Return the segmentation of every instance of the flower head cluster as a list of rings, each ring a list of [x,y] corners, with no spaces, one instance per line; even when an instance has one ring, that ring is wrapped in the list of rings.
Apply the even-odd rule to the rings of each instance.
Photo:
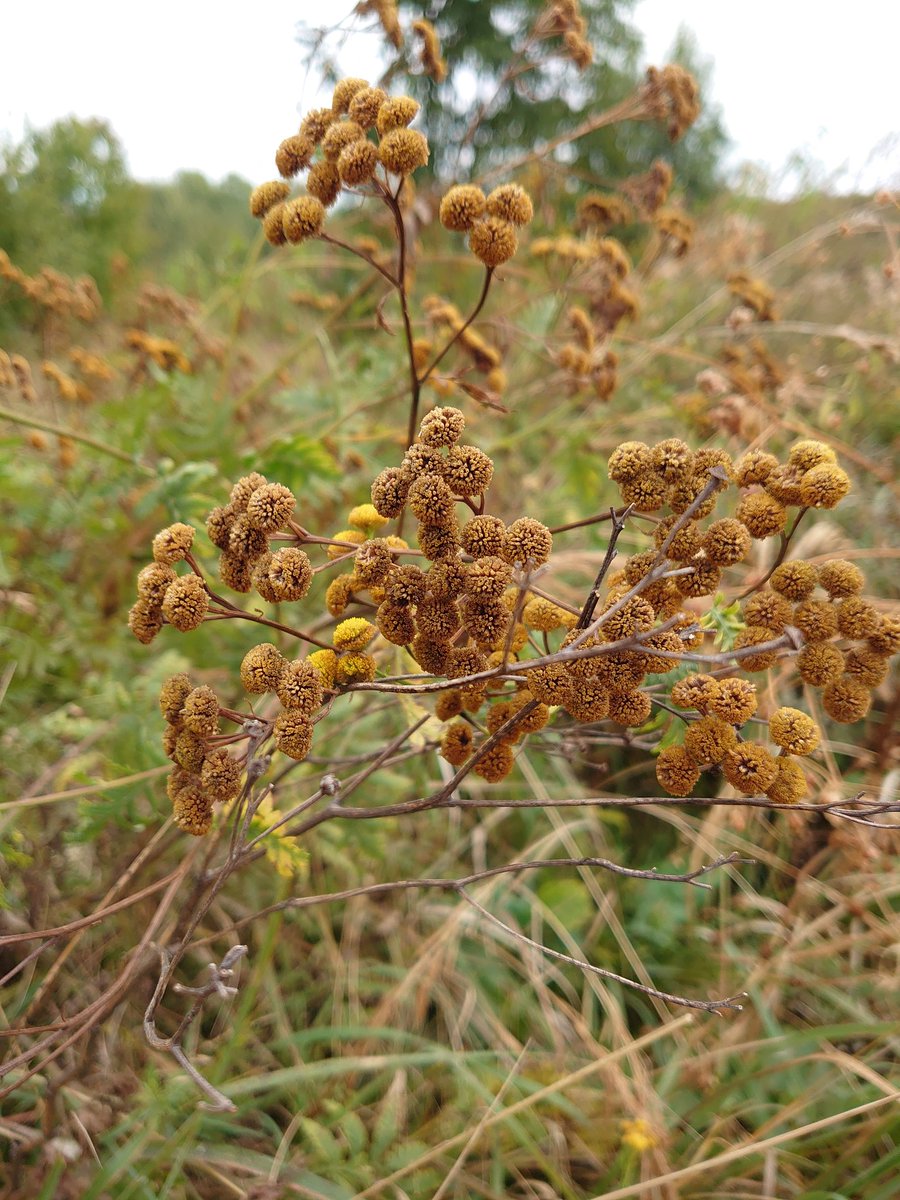
[[[468,233],[470,250],[485,266],[492,270],[512,258],[518,247],[517,229],[530,223],[534,214],[532,201],[526,190],[517,184],[505,184],[497,187],[487,195],[475,185],[459,185],[451,188],[442,199],[439,213],[441,222],[448,230]]]
[[[166,724],[163,735],[163,748],[174,764],[166,789],[172,804],[175,823],[184,831],[197,836],[207,833],[211,827],[214,803],[228,803],[236,798],[241,788],[242,766],[225,748],[216,746],[220,715],[218,699],[212,688],[205,686],[194,687],[186,673],[167,678],[159,694],[160,709]]]

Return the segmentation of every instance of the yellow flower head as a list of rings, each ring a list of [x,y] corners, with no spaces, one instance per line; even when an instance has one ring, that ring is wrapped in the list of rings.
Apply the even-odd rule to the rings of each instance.
[[[638,1152],[642,1153],[653,1148],[657,1145],[657,1141],[648,1122],[643,1117],[632,1120],[625,1120],[621,1122],[622,1144]]]
[[[348,516],[348,525],[367,533],[388,523],[388,518],[380,514],[372,503],[367,503],[353,507]]]
[[[353,617],[342,621],[335,629],[333,635],[333,643],[336,648],[342,650],[361,650],[370,642],[377,632],[376,627],[363,617]]]

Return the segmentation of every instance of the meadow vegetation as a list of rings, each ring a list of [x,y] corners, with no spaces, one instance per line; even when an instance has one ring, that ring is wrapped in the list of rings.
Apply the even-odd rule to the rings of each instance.
[[[627,37],[604,108],[584,100],[595,51],[576,3],[542,5],[514,51],[473,44],[494,81],[470,137],[441,90],[465,50],[456,25],[411,24],[405,6],[364,0],[357,10],[393,56],[380,84],[336,77],[332,107],[311,111],[272,153],[279,175],[254,187],[184,176],[170,188],[133,185],[107,127],[67,122],[7,156],[0,235],[0,419],[4,453],[0,542],[2,671],[0,1193],[4,1198],[395,1197],[891,1200],[898,1172],[898,835],[896,529],[898,198],[812,195],[788,203],[711,188],[715,127],[703,121],[694,76],[677,63],[634,78]],[[497,145],[506,89],[520,101],[559,76],[569,108]],[[54,250],[42,205],[53,190],[73,233]],[[639,164],[603,150],[619,129],[638,130]],[[683,146],[699,119],[706,136],[681,166],[664,146]]]

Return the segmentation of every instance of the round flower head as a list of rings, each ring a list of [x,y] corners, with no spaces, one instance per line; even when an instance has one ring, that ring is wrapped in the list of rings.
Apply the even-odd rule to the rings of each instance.
[[[285,206],[283,202],[272,207],[263,218],[263,232],[266,239],[271,245],[278,246],[284,245],[287,241],[282,222]]]
[[[461,606],[461,612],[464,628],[481,649],[493,650],[501,645],[507,635],[511,619],[511,614],[503,602],[497,599],[473,600],[468,597]]]
[[[514,226],[507,221],[492,215],[475,222],[469,231],[469,246],[473,254],[487,267],[493,269],[505,263],[515,255],[518,246],[518,242]]]
[[[495,555],[502,555],[505,544],[506,532],[505,523],[497,517],[482,515],[473,517],[462,529],[461,538],[462,549],[475,559]]]
[[[821,465],[833,464],[837,462],[836,454],[827,444],[817,440],[806,439],[799,441],[792,446],[789,455],[789,463],[803,473]]]
[[[286,240],[293,244],[298,244],[320,233],[324,220],[325,210],[320,200],[309,194],[286,203],[282,215],[282,223]]]
[[[499,782],[510,773],[514,765],[514,756],[511,746],[505,742],[501,741],[493,746],[480,757],[473,769],[474,773],[489,782]]]
[[[302,134],[297,134],[283,140],[278,147],[275,156],[275,164],[279,174],[286,178],[292,178],[308,167],[315,151],[315,143],[309,138]]]
[[[502,596],[511,579],[512,569],[509,564],[497,556],[489,556],[480,559],[473,563],[467,574],[465,589],[470,596],[479,600],[495,598]]]
[[[690,520],[676,532],[665,552],[667,557],[677,563],[685,564],[695,557],[701,548],[703,540],[696,522]],[[661,520],[654,527],[654,544],[660,550],[670,534],[674,525],[679,519],[676,514]]]
[[[230,531],[228,549],[230,553],[250,563],[259,558],[268,551],[268,535],[255,525],[251,523],[246,514],[241,514],[235,520]]]
[[[317,199],[327,208],[332,206],[339,197],[341,190],[341,177],[336,163],[324,158],[312,166],[307,177],[306,185],[309,195]]]
[[[730,480],[733,476],[735,466],[730,456],[726,451],[712,447],[705,447],[695,452],[693,461],[695,477],[699,477],[704,485],[709,481],[709,471],[715,467],[721,468]],[[717,485],[717,490],[721,490],[728,485],[720,480]]]
[[[854,564],[844,559],[832,559],[821,564],[818,571],[818,581],[832,598],[845,598],[861,593],[865,582],[864,573]]]
[[[453,722],[444,732],[441,740],[440,755],[453,766],[459,767],[470,757],[474,744],[474,734],[471,726],[464,720]]]
[[[878,613],[872,604],[861,597],[853,595],[838,602],[836,606],[836,619],[839,632],[849,639],[865,639],[876,631],[879,620]]]
[[[716,503],[716,496],[712,495],[695,507],[707,481],[696,473],[686,479],[680,480],[673,485],[668,495],[668,503],[674,514],[680,515],[692,508],[692,519],[699,520],[709,515],[714,510]]]
[[[161,611],[158,605],[144,599],[139,599],[128,612],[128,627],[137,640],[145,645],[150,644],[161,629],[163,624]]]
[[[378,151],[379,159],[389,172],[396,175],[407,176],[417,169],[427,165],[429,157],[429,148],[427,140],[423,134],[418,131],[405,128],[396,128],[382,136]]]
[[[807,642],[820,642],[830,640],[837,632],[837,620],[834,606],[826,601],[808,600],[794,606],[792,623],[800,630]]]
[[[650,632],[655,622],[655,615],[652,605],[643,597],[635,596],[625,602],[620,608],[605,619],[602,626],[603,636],[610,642],[631,637],[639,633]],[[618,602],[611,597],[609,607]]]
[[[697,559],[691,565],[691,574],[677,577],[674,581],[677,590],[683,597],[699,597],[711,595],[716,591],[719,585],[721,576],[721,569],[715,564],[704,559]]]
[[[380,633],[389,642],[395,645],[407,645],[414,639],[416,632],[415,623],[409,606],[395,604],[386,599],[377,610],[375,620]]]
[[[451,489],[440,475],[432,474],[424,474],[415,479],[409,490],[407,501],[410,509],[419,521],[432,525],[445,525],[450,523],[454,516],[454,503]]]
[[[572,677],[564,663],[550,663],[545,666],[533,668],[527,674],[529,690],[535,699],[551,706],[566,705],[572,689]]]
[[[323,689],[319,671],[306,660],[298,660],[285,665],[277,683],[276,690],[277,697],[285,708],[299,711],[310,717],[321,706],[323,699]]]
[[[409,648],[413,658],[425,673],[433,675],[444,675],[450,660],[451,646],[449,642],[431,637],[421,633],[414,639]]]
[[[384,526],[388,519],[378,512],[374,505],[367,503],[355,506],[350,511],[347,518],[349,526],[361,530],[369,536],[374,530]]]
[[[673,686],[671,693],[672,702],[679,708],[694,709],[702,713],[710,711],[715,698],[720,694],[721,684],[713,676],[702,673],[690,675],[676,682]]]
[[[170,565],[185,558],[191,547],[195,530],[191,526],[181,523],[176,523],[158,532],[152,541],[152,552],[154,560],[159,564]]]
[[[301,599],[308,593],[313,577],[312,565],[306,552],[296,547],[286,547],[278,550],[272,555],[267,572],[271,590],[278,601],[295,601]]]
[[[228,803],[236,798],[240,791],[241,768],[237,761],[231,757],[223,746],[209,752],[203,762],[201,770],[201,786],[213,802]]]
[[[674,483],[694,473],[695,466],[695,456],[685,442],[675,437],[659,442],[651,448],[652,468],[669,483]]]
[[[793,602],[800,602],[810,597],[818,581],[818,571],[814,565],[801,559],[780,564],[774,571],[771,577],[770,584],[773,590]]]
[[[219,722],[218,698],[211,687],[205,685],[191,690],[185,698],[180,714],[181,720],[185,728],[199,737],[206,738],[213,736],[218,732]]]
[[[333,92],[332,105],[332,111],[338,115],[346,113],[353,98],[361,92],[369,89],[368,81],[360,78],[348,77],[338,81]]]
[[[220,555],[218,563],[218,570],[220,578],[225,586],[235,591],[246,593],[250,591],[253,584],[251,563],[244,558],[229,551],[225,551]]]
[[[416,622],[418,633],[430,639],[440,641],[448,641],[459,631],[461,618],[455,602],[441,601],[427,596],[417,605]]]
[[[547,562],[552,551],[553,540],[549,529],[539,521],[523,516],[507,527],[502,556],[510,565],[523,564],[538,567]]]
[[[167,722],[174,725],[178,723],[182,707],[189,693],[193,690],[189,677],[184,672],[165,679],[159,694],[159,705],[161,714]]]
[[[492,216],[517,226],[524,226],[532,221],[534,214],[532,201],[526,190],[517,184],[507,184],[496,187],[488,196],[486,203],[487,212]]]
[[[162,614],[173,627],[182,632],[187,632],[197,628],[204,621],[209,605],[209,595],[202,580],[197,575],[192,574],[178,578],[167,587],[161,608]]]
[[[807,793],[807,786],[805,774],[800,764],[793,759],[786,757],[776,758],[777,774],[774,781],[765,791],[766,796],[776,804],[792,804],[801,801]]]
[[[361,650],[370,642],[377,632],[376,628],[364,618],[357,617],[344,620],[336,627],[333,633],[333,644],[337,650]]]
[[[255,188],[251,194],[249,205],[251,214],[257,218],[263,218],[273,206],[285,200],[290,192],[290,186],[281,180],[277,180],[262,184]]]
[[[637,511],[646,513],[658,511],[664,504],[666,500],[669,486],[665,481],[662,476],[655,472],[649,471],[619,485],[622,498],[626,503],[634,506]]]
[[[340,558],[346,554],[355,546],[361,545],[366,539],[365,534],[357,529],[346,529],[335,532],[332,536],[332,540],[336,543],[349,543],[346,545],[336,544],[328,546],[326,552],[328,558],[332,560]]]
[[[365,138],[365,131],[354,121],[337,121],[328,128],[322,141],[322,151],[326,160],[336,164],[343,150],[350,145]]]
[[[603,680],[589,676],[581,680],[570,681],[567,693],[561,702],[574,720],[586,724],[606,719],[610,709],[611,697]]]
[[[689,796],[700,777],[700,769],[684,748],[680,746],[670,746],[661,751],[656,760],[656,775],[660,784],[670,796]]]
[[[276,718],[273,729],[273,740],[278,750],[295,760],[300,761],[304,760],[308,754],[312,743],[314,728],[312,724],[302,712],[286,708]]]
[[[206,742],[203,736],[199,735],[188,729],[182,729],[176,736],[173,758],[176,763],[185,770],[194,774],[200,771],[206,751]]]
[[[549,632],[562,628],[569,630],[574,627],[577,617],[553,602],[542,597],[533,597],[524,606],[522,613],[522,621],[528,628],[542,632]]]
[[[342,150],[337,160],[337,167],[342,182],[349,186],[359,186],[371,180],[374,176],[378,160],[378,152],[374,144],[365,138],[351,142]]]
[[[261,694],[275,690],[287,662],[273,643],[264,643],[251,648],[243,658],[240,669],[240,680],[245,691],[251,694]]]
[[[787,518],[786,509],[778,500],[764,492],[750,494],[744,497],[737,506],[736,518],[743,523],[753,538],[764,539],[779,533],[784,529]]]
[[[782,595],[768,588],[762,588],[745,603],[743,613],[746,624],[764,626],[773,630],[783,631],[785,627],[793,619],[793,609],[791,603]]]
[[[822,699],[825,710],[836,722],[847,724],[854,723],[867,715],[871,704],[871,691],[857,677],[845,675],[824,688]]]
[[[426,558],[431,562],[455,557],[459,548],[458,537],[458,525],[454,516],[451,523],[438,525],[420,523],[417,529],[417,540],[419,547]]]
[[[716,764],[721,762],[726,753],[737,744],[737,736],[732,725],[715,716],[703,717],[689,725],[685,733],[684,748],[694,761],[699,764]]]
[[[435,707],[435,716],[442,721],[446,721],[458,716],[462,711],[462,705],[459,690],[451,689],[439,694]]]
[[[751,547],[751,538],[746,528],[739,520],[725,518],[713,522],[707,530],[702,544],[707,557],[712,562],[723,567],[730,566],[743,561],[747,556]]]
[[[309,653],[306,661],[315,669],[319,676],[323,688],[330,689],[334,687],[338,657],[334,650],[326,648]]]
[[[415,443],[407,449],[400,469],[409,484],[419,476],[425,474],[434,474],[444,477],[446,461],[438,449],[421,443]]]
[[[810,754],[818,746],[820,739],[820,732],[814,721],[807,715],[799,710],[789,707],[781,707],[769,719],[769,733],[776,745],[793,755],[802,756]]]
[[[801,488],[802,474],[795,468],[789,465],[778,465],[768,476],[764,485],[765,491],[785,506],[801,504]]]
[[[303,119],[300,126],[299,133],[308,138],[316,145],[320,143],[327,129],[335,119],[334,109],[326,108],[310,110]]]
[[[799,675],[804,682],[817,687],[823,687],[839,678],[844,670],[844,657],[838,648],[826,641],[817,641],[806,645],[797,657],[796,663]]]
[[[160,605],[167,588],[176,578],[176,573],[170,565],[154,562],[142,568],[137,577],[137,592],[139,597],[153,605]]]
[[[181,830],[194,836],[202,836],[209,832],[212,824],[212,800],[204,792],[199,782],[193,782],[178,790],[173,799],[173,818],[175,823]]]
[[[375,679],[377,670],[375,659],[370,654],[352,653],[345,655],[338,660],[335,670],[336,682],[343,685],[361,682],[370,682]]]
[[[336,617],[342,615],[352,600],[357,581],[355,575],[346,573],[334,578],[327,587],[325,599],[326,607],[331,616]]]
[[[649,696],[644,691],[634,691],[620,694],[611,694],[609,704],[609,718],[618,724],[628,727],[637,727],[644,724],[649,719],[652,709],[652,704]]]
[[[457,443],[465,427],[465,416],[459,409],[451,407],[436,407],[423,418],[419,431],[419,440],[430,447],[451,447]]]
[[[230,533],[238,512],[231,504],[224,506],[218,506],[213,508],[207,517],[206,526],[207,535],[214,546],[221,550],[227,549],[229,543]]]
[[[845,472],[837,465],[823,465],[812,468],[803,475],[800,487],[800,502],[809,507],[832,509],[848,494],[851,488],[851,481]]]
[[[731,725],[735,726],[744,724],[755,712],[757,708],[756,687],[751,681],[740,678],[729,678],[720,681],[716,693],[709,703],[709,711]]]
[[[379,110],[388,98],[386,94],[380,87],[364,87],[355,92],[351,99],[347,110],[350,118],[366,130],[372,129],[375,125]]]
[[[735,639],[733,648],[739,652],[775,640],[779,637],[779,631],[763,626],[751,625],[740,631]],[[736,656],[742,669],[751,672],[765,671],[774,666],[778,659],[778,650],[770,649],[754,654],[741,654]]]
[[[635,479],[641,474],[653,469],[653,458],[650,448],[645,443],[637,441],[628,441],[620,444],[612,453],[608,461],[608,474],[610,479],[617,483],[622,483]]]
[[[469,567],[457,559],[445,559],[431,565],[425,577],[425,584],[430,595],[435,599],[455,599],[461,595],[465,588]]]
[[[722,771],[729,783],[745,795],[754,795],[764,793],[773,785],[778,775],[777,761],[765,747],[750,743],[745,743],[735,747],[726,754],[722,762]]]
[[[419,103],[409,96],[402,95],[390,98],[381,105],[376,118],[376,127],[379,134],[383,136],[393,130],[408,126],[415,117],[419,110]]]
[[[484,493],[489,487],[493,477],[494,465],[492,460],[477,447],[463,444],[451,445],[444,468],[444,476],[450,488],[460,496],[469,497]]]
[[[845,668],[847,673],[854,676],[867,687],[874,688],[880,685],[887,677],[889,669],[889,659],[867,646],[853,648],[845,654]]]
[[[643,682],[645,674],[646,654],[629,651],[619,651],[606,654],[593,660],[596,664],[596,674],[611,694],[622,694],[636,690]]]
[[[482,217],[486,206],[485,196],[481,188],[473,185],[459,185],[451,188],[442,199],[439,212],[440,223],[447,229],[456,232],[468,232],[476,221]]]
[[[877,653],[886,656],[891,656],[900,651],[900,617],[889,614],[880,614],[876,630],[867,638],[869,647]]]
[[[235,513],[245,513],[251,495],[260,487],[268,482],[265,476],[257,472],[252,472],[246,476],[241,477],[231,489],[228,506]]]
[[[412,564],[405,564],[394,567],[385,585],[386,598],[393,604],[408,606],[418,604],[424,598],[426,586],[426,575],[419,567]]]
[[[403,510],[410,485],[409,479],[400,468],[386,468],[374,480],[371,487],[372,503],[377,512],[387,519],[399,516]]]
[[[778,465],[778,460],[773,454],[757,450],[746,453],[736,461],[734,468],[734,479],[737,486],[744,488],[754,485],[763,485],[771,473]]]
[[[354,562],[354,572],[361,583],[367,586],[383,584],[393,566],[393,559],[389,548],[383,539],[371,539],[362,544],[356,555]]]
[[[266,534],[272,534],[288,522],[297,504],[293,493],[281,484],[273,483],[263,485],[252,493],[248,501],[246,516],[249,523]]]
[[[660,654],[653,654],[653,650],[663,651],[673,655],[679,655],[684,651],[684,646],[678,634],[673,630],[654,633],[641,641],[645,670],[647,674],[666,674],[676,665],[677,660]]]

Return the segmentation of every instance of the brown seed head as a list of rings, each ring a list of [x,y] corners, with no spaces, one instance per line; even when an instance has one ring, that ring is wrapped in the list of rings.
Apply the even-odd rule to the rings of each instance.
[[[219,558],[218,567],[219,575],[224,585],[233,590],[243,593],[248,593],[253,585],[252,572],[252,564],[239,554],[235,554],[230,551],[224,551]]]
[[[524,566],[529,563],[532,567],[538,567],[547,562],[552,551],[553,539],[549,529],[539,521],[523,516],[507,527],[502,556],[511,565],[520,564]]]
[[[854,676],[867,687],[872,688],[878,687],[887,677],[889,670],[889,659],[868,646],[850,648],[844,657],[845,668],[847,673]]]
[[[684,748],[680,746],[670,746],[660,751],[656,763],[656,775],[660,784],[670,796],[689,796],[700,777],[700,769]]]
[[[879,620],[877,611],[871,603],[856,595],[851,595],[835,605],[838,631],[844,636],[853,639],[864,639],[875,633]]]
[[[285,486],[277,483],[266,483],[255,490],[248,499],[246,517],[250,525],[266,534],[274,533],[288,522],[296,505],[296,500],[292,492]]]
[[[828,714],[837,722],[847,724],[854,723],[866,716],[871,705],[871,691],[855,676],[845,675],[825,687],[822,697],[823,706]]]
[[[511,614],[501,599],[474,600],[468,597],[459,605],[464,628],[481,650],[493,650],[501,647],[509,629]]]
[[[512,569],[509,564],[497,556],[488,556],[475,561],[468,571],[465,585],[468,595],[478,600],[497,598],[502,596],[511,579]]]
[[[173,818],[175,823],[181,830],[194,836],[202,836],[209,832],[212,824],[212,800],[203,790],[198,780],[180,788],[172,799],[173,803]]]
[[[851,491],[851,481],[845,472],[838,466],[825,464],[813,468],[803,475],[800,487],[800,499],[802,504],[810,507],[832,509]]]
[[[806,714],[794,708],[782,706],[769,719],[769,733],[776,745],[793,755],[802,756],[810,754],[818,746],[820,739],[820,732],[814,721]]]
[[[344,114],[348,111],[351,101],[361,92],[371,90],[367,80],[353,77],[349,77],[339,80],[333,92],[332,105],[333,114],[340,115]]]
[[[417,519],[429,525],[448,526],[454,519],[455,508],[451,489],[439,474],[424,474],[416,477],[409,490],[407,500],[410,509]]]
[[[273,553],[268,569],[268,577],[271,589],[275,596],[277,602],[282,601],[289,602],[301,599],[308,593],[313,577],[313,567],[306,552],[296,547],[285,547]]]
[[[285,203],[282,213],[282,224],[286,240],[292,244],[298,244],[320,233],[324,221],[325,209],[321,201],[312,195],[306,195]]]
[[[470,757],[474,744],[474,734],[471,726],[465,721],[455,721],[444,731],[441,742],[440,755],[453,766],[459,767]]]
[[[501,781],[510,773],[514,765],[514,756],[511,746],[505,742],[501,741],[484,753],[473,768],[474,773],[478,775],[490,783]]]
[[[275,645],[270,643],[264,643],[251,648],[243,658],[240,669],[240,680],[245,691],[251,694],[261,694],[275,691],[282,673],[286,665],[286,661]]]
[[[671,697],[672,701],[677,707],[687,709],[695,709],[701,713],[705,713],[712,710],[712,706],[721,689],[720,683],[713,676],[702,673],[690,675],[676,682],[672,688]]]
[[[649,719],[652,709],[650,697],[644,691],[634,691],[620,694],[611,694],[609,704],[609,718],[618,724],[628,727],[636,727],[642,725]]]
[[[392,604],[406,606],[418,604],[424,598],[426,586],[426,575],[419,567],[412,564],[406,564],[394,567],[385,585],[386,597]]]
[[[306,184],[309,195],[321,202],[324,207],[329,208],[335,203],[341,192],[341,176],[336,162],[324,159],[315,163],[309,171]]]
[[[707,557],[712,562],[723,567],[730,566],[743,561],[747,556],[751,547],[751,538],[746,528],[739,520],[725,518],[713,522],[707,530],[702,544]]]
[[[789,461],[792,466],[796,467],[801,474],[821,465],[835,464],[837,460],[836,454],[830,446],[818,440],[807,439],[796,442],[791,448],[789,455]]]
[[[415,623],[409,606],[396,604],[386,599],[377,609],[375,621],[381,634],[387,641],[395,645],[407,645],[413,641],[416,632]]]
[[[370,181],[374,176],[378,161],[378,151],[374,144],[366,138],[352,142],[342,150],[337,160],[337,167],[342,182],[350,187],[359,186]]]
[[[417,529],[417,538],[418,544],[424,555],[429,561],[435,561],[447,558],[454,558],[457,554],[459,546],[458,535],[458,524],[454,515],[451,524],[436,525],[420,523]]]
[[[223,747],[209,751],[203,761],[200,775],[201,785],[204,791],[213,802],[228,803],[235,799],[240,792],[242,768],[228,753],[228,751]]]
[[[388,98],[385,92],[380,87],[365,87],[356,91],[349,103],[348,112],[349,118],[365,130],[370,130],[375,126],[379,111]]]
[[[255,188],[251,194],[249,205],[251,214],[258,219],[264,217],[274,205],[284,201],[290,193],[290,186],[281,180],[277,180],[262,184]]]
[[[756,484],[760,485],[764,484],[771,473],[778,465],[778,460],[773,454],[757,450],[746,452],[735,464],[734,471],[735,484],[743,489]]]
[[[468,232],[477,220],[485,213],[486,201],[484,193],[479,187],[472,185],[459,185],[451,188],[442,199],[439,212],[439,218],[442,225],[450,231],[461,232]]]
[[[240,478],[231,489],[228,506],[233,514],[246,512],[250,496],[260,487],[268,482],[265,476],[257,472],[252,472],[246,476]]]
[[[804,682],[817,687],[823,687],[839,678],[844,670],[844,659],[839,649],[826,641],[816,641],[805,646],[798,656],[796,662],[799,675]]]
[[[737,744],[737,736],[732,725],[716,716],[706,716],[689,725],[685,733],[684,748],[697,764],[716,764],[722,761],[727,752]]]
[[[509,222],[493,215],[474,222],[469,232],[469,247],[473,254],[487,267],[493,269],[510,260],[515,254],[518,247],[518,241],[514,226]]]
[[[218,732],[219,724],[218,699],[212,687],[204,685],[190,691],[185,698],[180,714],[181,720],[185,728],[199,737],[206,738],[213,736]]]
[[[409,125],[415,117],[419,110],[419,103],[408,96],[403,95],[390,98],[380,107],[376,121],[376,127],[379,134],[383,137],[392,131]]]
[[[778,804],[790,804],[799,802],[804,798],[807,792],[806,778],[801,765],[793,759],[786,757],[776,758],[777,774],[772,784],[766,789],[765,793],[769,799]]]
[[[152,552],[154,560],[159,564],[170,565],[183,559],[190,550],[194,535],[194,530],[191,526],[181,523],[176,523],[158,532],[152,541]]]
[[[695,456],[686,443],[679,438],[670,438],[658,443],[651,448],[651,460],[653,469],[669,483],[674,483],[693,474],[695,470]]]
[[[818,573],[814,564],[801,560],[794,560],[780,564],[773,572],[770,582],[771,588],[792,602],[800,602],[810,597],[818,581]]]
[[[605,720],[609,713],[611,697],[604,681],[594,676],[588,676],[583,678],[570,679],[568,690],[562,702],[567,712],[579,723],[590,723]]]
[[[311,747],[314,729],[313,725],[301,711],[286,708],[276,718],[273,729],[273,739],[278,750],[295,760],[300,761],[305,759]]]
[[[448,667],[452,648],[449,642],[431,637],[427,635],[418,635],[410,645],[410,652],[415,660],[425,673],[437,676],[443,675]]]
[[[300,126],[299,133],[309,139],[316,145],[320,143],[327,129],[335,119],[334,109],[322,108],[309,111],[303,119]]]
[[[779,533],[784,529],[787,517],[786,509],[778,500],[764,492],[745,495],[737,506],[736,518],[743,523],[753,538],[764,539]]]
[[[153,606],[161,605],[163,597],[168,586],[176,577],[176,573],[168,564],[154,562],[142,568],[137,577],[137,589],[138,597]]]
[[[371,489],[372,502],[377,511],[386,518],[398,517],[403,510],[410,485],[410,479],[401,468],[386,468],[373,481]]]
[[[735,747],[726,754],[722,762],[722,771],[729,783],[745,795],[762,794],[775,783],[778,775],[778,766],[776,760],[766,748],[756,744],[745,743]]]
[[[891,656],[900,651],[900,617],[892,614],[881,614],[876,629],[867,639],[869,647],[877,653],[886,656]]]
[[[229,535],[228,552],[250,564],[268,551],[268,535],[251,523],[246,514],[239,514],[233,523]]]
[[[230,532],[237,515],[237,511],[231,504],[224,506],[218,506],[212,509],[208,516],[206,523],[206,532],[212,544],[221,550],[227,549],[229,542]]]
[[[296,710],[309,717],[320,708],[323,701],[323,689],[319,671],[307,660],[304,659],[285,664],[276,684],[276,694],[285,709]]]
[[[707,559],[696,559],[690,565],[692,569],[691,574],[675,578],[674,582],[677,590],[683,597],[699,597],[711,595],[718,589],[721,577],[721,568]]]
[[[437,407],[430,411],[422,420],[419,431],[420,441],[429,446],[437,448],[454,446],[459,440],[465,426],[464,414],[458,408],[448,407]]]
[[[779,631],[767,627],[751,625],[740,631],[735,639],[734,649],[742,651],[779,638]],[[742,669],[751,672],[765,671],[774,666],[778,659],[778,650],[772,649],[753,654],[737,657]]]
[[[425,581],[429,593],[436,600],[456,599],[464,591],[469,569],[466,564],[456,559],[445,559],[431,565],[425,577]]]
[[[423,134],[418,131],[405,128],[396,128],[382,136],[378,151],[379,158],[386,170],[393,174],[407,176],[417,169],[427,165],[429,157],[429,148],[427,140]]]
[[[296,134],[285,139],[280,143],[276,151],[275,160],[276,170],[285,178],[292,178],[309,166],[315,151],[315,143],[309,138],[302,134]],[[266,212],[270,212],[274,206],[270,205]]]
[[[864,573],[854,564],[844,559],[832,559],[821,564],[818,571],[818,581],[832,598],[844,598],[859,594],[862,590],[865,583]]]
[[[834,605],[828,602],[812,599],[796,605],[793,612],[792,624],[800,630],[807,642],[825,642],[837,634],[837,619]]]
[[[202,579],[192,573],[177,579],[167,587],[161,606],[162,614],[173,627],[182,632],[187,632],[197,628],[203,621],[209,608],[209,596]]]
[[[735,677],[719,681],[717,690],[707,706],[710,713],[735,726],[744,724],[757,710],[757,696],[756,687],[751,681]]]
[[[793,617],[793,609],[791,603],[782,595],[768,588],[762,588],[744,604],[743,616],[746,624],[762,626],[781,632]]]
[[[496,517],[483,515],[474,517],[462,528],[461,539],[462,549],[475,559],[503,554],[506,540],[506,527],[503,521]]]
[[[193,689],[188,674],[180,673],[167,678],[162,685],[159,696],[159,705],[161,714],[168,723],[174,725],[180,724],[180,716],[182,708],[187,697]]]
[[[523,226],[530,223],[534,215],[533,203],[527,191],[517,184],[507,184],[496,187],[488,196],[486,203],[487,212],[492,216],[516,226]]]

